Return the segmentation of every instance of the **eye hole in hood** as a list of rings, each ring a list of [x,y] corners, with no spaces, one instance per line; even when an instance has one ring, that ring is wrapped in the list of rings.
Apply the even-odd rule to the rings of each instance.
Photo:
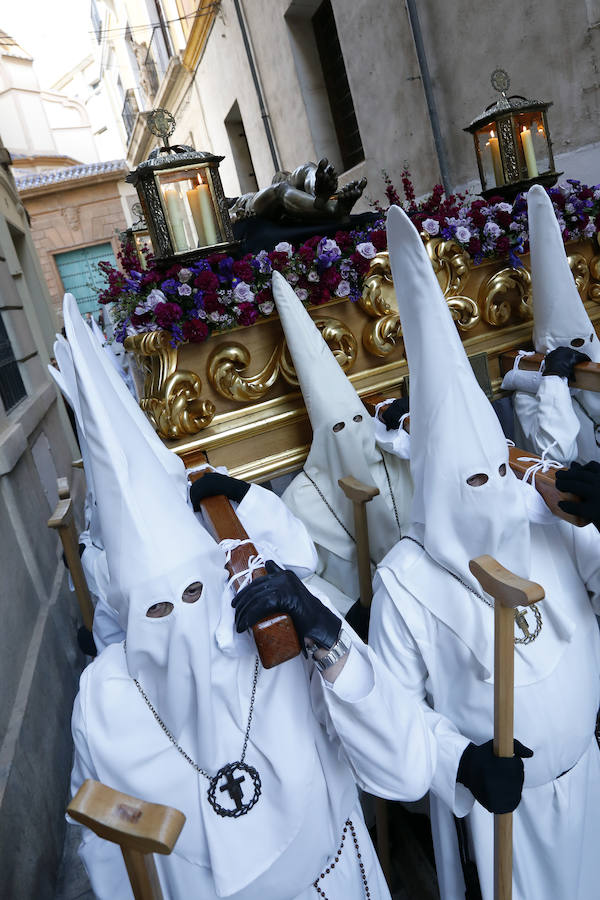
[[[156,603],[149,607],[146,613],[146,617],[156,619],[165,617],[171,614],[174,608],[173,602],[165,601]]]

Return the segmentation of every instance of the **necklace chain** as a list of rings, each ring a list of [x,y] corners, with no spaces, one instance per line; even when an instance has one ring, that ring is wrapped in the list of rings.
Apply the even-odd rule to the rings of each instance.
[[[514,637],[514,644],[527,644],[531,643],[536,639],[540,632],[542,627],[542,616],[537,604],[533,604],[528,608],[533,611],[536,621],[536,628],[534,632],[527,634],[522,638]],[[494,603],[490,602],[486,597],[476,591],[466,582],[453,572],[440,564],[436,563],[438,565],[452,577],[456,580],[468,591],[489,607],[494,609]],[[415,538],[409,535],[405,535],[401,540],[410,540],[425,550],[424,545]],[[517,619],[517,612],[515,609],[515,619]],[[521,617],[525,614],[520,613]]]
[[[342,521],[325,497],[323,493],[317,484],[305,469],[302,470],[315,489],[317,493],[338,523],[351,540],[356,544],[356,539]],[[381,452],[381,457],[383,464],[389,491],[392,503],[394,515],[400,536],[401,534],[401,527],[395,497],[392,488],[391,481],[384,455]],[[371,558],[371,563],[375,566],[376,564]]]
[[[195,770],[209,780],[213,778],[210,774],[200,767],[183,749],[178,743],[159,715],[141,686],[137,679],[133,678],[135,685],[158,723],[167,737],[178,751]],[[239,762],[244,763],[251,727],[259,670],[259,658],[257,655],[255,663],[253,680],[248,719],[245,734],[242,752]],[[126,654],[126,642],[124,648]]]
[[[365,900],[370,900],[371,896],[366,875],[365,868],[360,849],[355,829],[352,821],[347,819],[344,826],[341,838],[340,845],[334,858],[315,881],[313,882],[313,886],[320,897],[324,900],[328,900],[326,893],[320,886],[320,882],[334,869],[342,854],[348,830],[349,828],[354,843],[354,847],[359,865],[365,896]]]

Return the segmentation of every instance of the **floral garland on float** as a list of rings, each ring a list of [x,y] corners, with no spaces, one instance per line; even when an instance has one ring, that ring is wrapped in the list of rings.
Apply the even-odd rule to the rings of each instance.
[[[358,300],[362,292],[362,282],[376,254],[387,249],[383,206],[372,204],[381,217],[361,230],[338,231],[333,237],[315,235],[297,247],[282,241],[270,251],[265,250],[236,259],[224,253],[215,253],[190,265],[159,269],[146,250],[146,267],[142,272],[133,240],[123,243],[119,254],[120,270],[105,261],[98,264],[108,284],[98,297],[100,304],[114,303],[111,310],[116,340],[123,342],[127,336],[157,330],[169,331],[173,347],[183,342],[202,343],[213,333],[251,325],[274,314],[274,304],[271,289],[271,272],[281,271],[306,307],[319,306],[336,299]],[[471,255],[474,263],[508,257],[513,268],[522,267],[518,254],[528,252],[527,211],[525,195],[519,194],[512,206],[500,197],[482,198],[458,193],[445,197],[442,186],[437,184],[427,198],[417,201],[408,168],[402,174],[404,201],[384,171],[388,203],[402,206],[426,239],[436,237],[454,241]],[[600,184],[591,187],[572,179],[548,190],[565,242],[590,238],[600,230]]]

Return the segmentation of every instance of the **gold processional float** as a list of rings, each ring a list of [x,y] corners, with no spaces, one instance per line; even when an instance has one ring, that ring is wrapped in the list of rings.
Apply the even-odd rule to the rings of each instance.
[[[311,428],[279,320],[276,312],[250,325],[212,334],[205,342],[173,344],[170,332],[158,330],[126,337],[125,348],[129,351],[141,405],[161,438],[193,468],[207,452],[212,465],[225,465],[233,476],[260,482],[301,468],[311,442]],[[475,263],[467,250],[456,241],[422,233],[426,249],[480,385],[491,400],[501,395],[501,356],[508,351],[532,346],[531,280],[528,254],[521,254],[522,268],[513,267],[508,258]],[[128,176],[139,195],[157,262],[187,264],[210,252],[232,249],[235,242],[218,170],[219,157],[167,144],[176,124],[168,112],[159,109],[149,116],[149,126],[166,144]],[[358,300],[335,298],[308,311],[359,395],[366,401],[372,395],[400,396],[408,391],[408,371],[387,251],[373,257]],[[499,194],[509,201],[536,181],[550,187],[561,173],[555,172],[546,112],[550,104],[505,96],[510,82],[504,70],[495,70],[491,82],[502,96],[465,130],[473,133],[483,195]],[[569,266],[594,327],[600,319],[600,256],[597,237],[566,243]],[[193,242],[187,241],[174,215],[187,196],[192,217]],[[440,359],[440,378],[447,377]],[[133,230],[137,245],[143,238]]]

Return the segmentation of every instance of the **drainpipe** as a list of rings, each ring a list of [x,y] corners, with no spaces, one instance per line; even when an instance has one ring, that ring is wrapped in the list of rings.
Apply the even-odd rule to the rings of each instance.
[[[248,62],[262,118],[275,172],[280,171],[281,168],[276,148],[269,115],[263,96],[251,46],[241,6],[240,0],[233,0],[240,28]]]
[[[436,152],[443,186],[447,197],[450,193],[450,184],[448,163],[445,146],[441,132],[431,77],[426,56],[418,13],[416,0],[405,0],[419,65]]]

